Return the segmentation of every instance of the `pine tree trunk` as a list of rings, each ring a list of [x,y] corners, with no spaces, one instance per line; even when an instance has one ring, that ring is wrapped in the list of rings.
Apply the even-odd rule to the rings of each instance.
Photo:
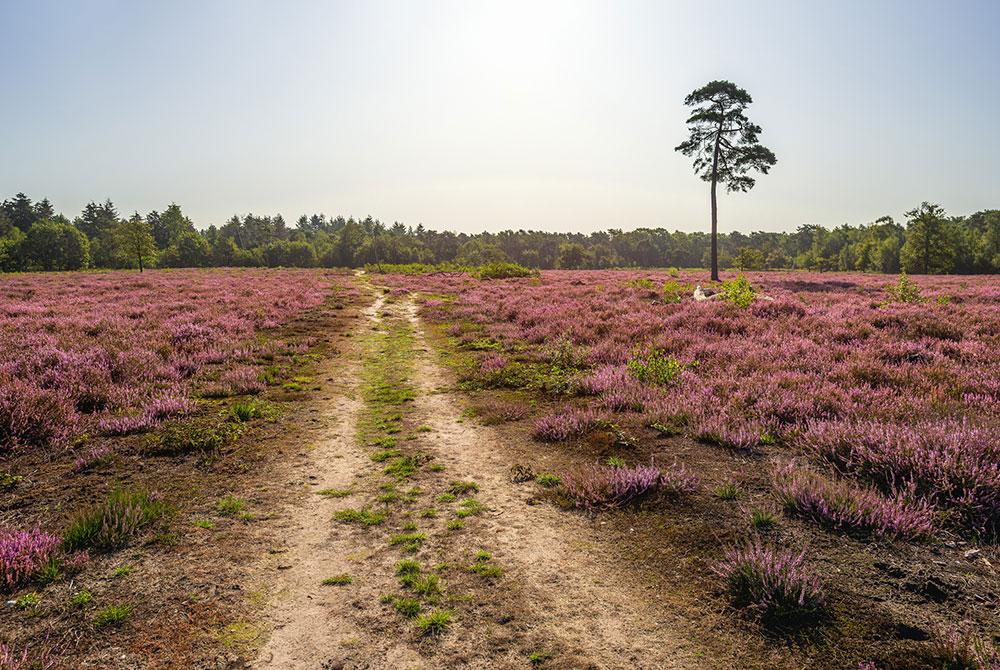
[[[713,160],[711,178],[711,281],[719,281],[717,234],[717,179],[718,175],[717,171],[720,148],[722,124],[720,121],[720,127],[717,134],[713,156]]]

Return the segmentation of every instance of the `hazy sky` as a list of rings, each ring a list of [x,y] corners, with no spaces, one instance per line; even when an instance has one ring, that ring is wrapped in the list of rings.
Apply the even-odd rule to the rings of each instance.
[[[862,223],[887,213],[897,217],[923,200],[939,202],[955,215],[1000,205],[1000,1],[725,2],[455,1],[348,2],[143,0],[0,1],[0,199],[22,190],[34,198],[48,197],[71,218],[90,200],[111,197],[123,212],[161,209],[176,200],[200,227],[222,222],[235,212],[283,213],[290,222],[302,212],[340,213],[471,232],[512,227],[584,232],[611,227],[661,226],[689,231],[707,228],[709,187],[692,174],[689,160],[672,150],[685,136],[683,96],[713,78],[731,79],[754,95],[749,117],[763,127],[762,141],[777,153],[779,164],[749,193],[720,199],[721,230],[788,230],[802,223]]]

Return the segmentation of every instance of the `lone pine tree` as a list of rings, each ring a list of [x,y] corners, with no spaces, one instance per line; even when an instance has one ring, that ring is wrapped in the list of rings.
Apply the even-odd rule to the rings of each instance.
[[[694,172],[711,185],[711,279],[718,282],[717,209],[717,183],[723,183],[729,192],[750,190],[755,184],[755,180],[747,174],[754,169],[766,174],[777,161],[773,152],[759,143],[760,127],[750,122],[744,111],[753,100],[745,90],[728,81],[713,81],[694,91],[685,98],[685,105],[695,107],[687,122],[690,132],[690,138],[674,149],[688,156],[694,156]]]

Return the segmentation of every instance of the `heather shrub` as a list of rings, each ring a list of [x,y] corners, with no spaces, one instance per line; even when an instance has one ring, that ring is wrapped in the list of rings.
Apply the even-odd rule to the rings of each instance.
[[[144,527],[163,516],[167,511],[167,505],[145,491],[135,490],[115,489],[106,500],[83,511],[72,520],[63,535],[63,545],[67,550],[92,549],[108,552],[125,547]]]
[[[571,408],[554,414],[545,415],[535,421],[533,434],[538,440],[554,442],[563,441],[582,434],[598,425],[600,420],[598,416],[594,411],[587,409],[575,409]]]
[[[842,481],[830,480],[812,472],[789,466],[779,471],[775,479],[775,489],[782,500],[788,513],[806,518],[833,529],[856,534],[913,538],[929,535],[933,528],[934,509],[928,505],[911,500],[900,494],[888,499],[875,490],[859,488]]]
[[[715,572],[725,580],[730,595],[737,606],[750,608],[766,619],[783,619],[812,614],[823,608],[824,602],[819,580],[805,568],[805,551],[795,553],[764,545],[760,540],[754,540],[742,547],[730,549],[723,560],[715,566]]]
[[[508,401],[497,399],[490,399],[476,406],[476,412],[485,425],[494,425],[521,420],[528,415],[528,409],[523,402]]]
[[[76,422],[74,404],[65,396],[52,389],[43,389],[24,381],[0,377],[0,454],[22,448],[34,447],[57,446],[65,443],[74,430]]]
[[[697,477],[682,467],[675,466],[665,472],[652,465],[629,467],[600,464],[589,464],[562,474],[562,492],[572,506],[587,509],[613,508],[624,506],[646,495],[661,491],[672,494],[690,493],[697,489],[699,484]]]
[[[220,379],[220,383],[224,388],[228,389],[231,395],[240,395],[257,394],[264,390],[266,386],[260,379],[257,370],[251,367],[238,367],[223,373]]]
[[[753,303],[756,297],[756,291],[746,277],[741,273],[734,279],[722,282],[721,293],[724,299],[741,308],[747,308]]]
[[[1000,429],[974,426],[965,421],[948,420],[939,422],[904,425],[876,422],[811,422],[796,441],[801,448],[831,463],[843,471],[870,482],[889,494],[900,483],[904,483],[915,498],[944,512],[948,523],[988,536],[996,536],[1000,528]]]
[[[37,529],[27,531],[0,531],[0,591],[9,591],[33,578],[52,561],[60,543],[60,538]]]

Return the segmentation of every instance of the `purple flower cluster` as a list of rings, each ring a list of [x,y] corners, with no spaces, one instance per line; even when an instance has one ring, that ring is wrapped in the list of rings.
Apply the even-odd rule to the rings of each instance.
[[[533,434],[538,439],[551,442],[565,441],[573,437],[579,436],[598,425],[600,418],[595,411],[588,409],[578,409],[571,408],[543,416],[535,421]]]
[[[672,427],[705,442],[741,449],[755,448],[763,441],[796,446],[822,463],[834,463],[862,489],[873,485],[886,496],[910,486],[921,505],[929,505],[965,532],[997,535],[1000,524],[1000,455],[1000,293],[991,277],[922,277],[916,280],[925,295],[948,296],[953,300],[907,304],[890,302],[887,290],[894,278],[877,275],[773,272],[747,275],[761,294],[771,297],[742,310],[724,301],[699,302],[664,298],[668,286],[706,284],[709,278],[702,272],[546,271],[536,280],[473,281],[463,277],[388,275],[384,279],[398,288],[454,297],[424,310],[426,318],[451,323],[451,331],[467,343],[485,339],[501,344],[510,366],[540,362],[539,353],[559,348],[577,371],[576,387],[592,408],[614,421],[633,419]],[[672,385],[640,384],[625,368],[637,351],[656,351],[676,361],[698,361]],[[580,422],[557,411],[540,421],[539,438],[561,440],[581,429]],[[846,433],[842,444],[832,433]]]
[[[901,491],[889,499],[873,489],[860,488],[847,482],[828,479],[816,473],[791,465],[779,471],[775,479],[774,486],[789,512],[815,521],[828,527],[853,533],[913,538],[929,535],[934,527],[934,509],[926,503],[914,500]]]
[[[1000,426],[976,426],[965,420],[943,420],[935,422],[919,422],[909,425],[868,421],[812,422],[796,440],[802,449],[857,477],[869,481],[886,491],[906,486],[916,498],[949,514],[953,524],[980,533],[995,535],[1000,531]]]
[[[754,540],[742,547],[730,549],[723,560],[715,566],[715,572],[727,582],[729,591],[737,606],[752,608],[765,617],[783,617],[793,614],[814,611],[823,607],[824,599],[819,579],[805,568],[805,550],[795,553],[765,545],[759,540]]]
[[[60,538],[37,529],[27,531],[0,531],[0,589],[9,590],[31,579],[53,556],[60,543]]]
[[[699,486],[698,478],[682,466],[676,466],[664,471],[653,465],[639,465],[632,467],[622,467],[599,464],[590,464],[564,473],[561,477],[563,485],[562,491],[575,507],[587,509],[613,508],[623,506],[641,497],[660,490],[675,495],[694,492]]]
[[[320,270],[231,270],[209,271],[191,270],[137,274],[105,273],[78,275],[30,274],[7,277],[0,288],[0,339],[18,344],[0,349],[0,454],[19,449],[65,444],[77,432],[95,430],[118,434],[143,430],[172,415],[187,413],[194,405],[188,398],[190,380],[207,364],[229,364],[250,355],[267,356],[266,346],[247,346],[262,329],[271,328],[324,301],[334,281],[345,291],[346,280]],[[261,382],[244,371],[228,382],[240,393],[250,393],[261,389]]]

